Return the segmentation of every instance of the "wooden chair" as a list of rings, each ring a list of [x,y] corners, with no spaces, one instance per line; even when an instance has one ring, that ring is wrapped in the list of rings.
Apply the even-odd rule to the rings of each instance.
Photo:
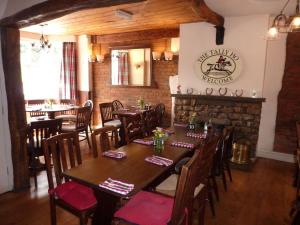
[[[142,119],[142,115],[138,114],[134,115],[130,115],[122,117],[122,123],[124,127],[124,131],[125,139],[126,143],[128,144],[134,140],[139,138],[143,138],[144,137],[143,124]]]
[[[84,104],[85,107],[88,106],[90,107],[90,118],[89,127],[91,134],[92,132],[91,122],[92,118],[93,108],[94,105],[92,100],[87,100]]]
[[[39,161],[39,157],[44,156],[42,146],[42,140],[58,134],[61,132],[62,120],[60,119],[55,119],[51,120],[44,120],[31,122],[28,128],[28,142],[29,164],[29,170],[33,173],[35,185],[35,188],[37,188],[37,172],[41,171],[46,169],[46,166]]]
[[[116,127],[111,126],[107,127],[99,128],[93,131],[91,136],[93,149],[93,155],[95,158],[98,157],[98,152],[102,153],[102,152],[114,149],[115,148],[118,146],[118,131]],[[112,139],[109,138],[109,134],[112,134]],[[98,151],[98,144],[100,147],[100,151]]]
[[[93,214],[97,204],[96,198],[94,197],[93,190],[85,186],[70,180],[64,178],[63,173],[64,171],[82,164],[78,135],[76,132],[60,134],[44,140],[43,147],[47,169],[47,175],[49,187],[49,194],[51,218],[51,225],[56,225],[56,205],[66,210],[80,218],[80,225],[84,225],[87,224],[88,217]],[[54,169],[55,183],[53,177],[51,163],[51,155]]]
[[[114,111],[116,111],[124,108],[123,104],[118,100],[116,100],[112,101],[113,112]]]
[[[213,200],[211,193],[211,189],[209,181],[209,175],[212,168],[213,163],[213,159],[215,152],[216,147],[220,142],[222,140],[215,137],[210,139],[211,140],[200,149],[203,153],[202,160],[203,160],[199,167],[199,172],[196,179],[197,188],[195,189],[194,198],[192,199],[199,201],[199,194],[202,189],[205,188],[205,198],[208,197],[211,209],[213,216],[215,215]],[[181,160],[180,173],[175,173],[170,176],[155,188],[155,191],[169,196],[174,197],[176,193],[177,184],[179,175],[181,172],[184,165],[190,162],[191,158],[185,158],[183,163]]]
[[[144,128],[146,136],[150,136],[152,135],[152,131],[156,129],[160,124],[160,118],[158,116],[156,111],[155,110],[152,110],[145,112],[145,115],[143,119],[144,123]]]
[[[76,118],[77,110],[75,109],[72,109],[64,111],[57,113],[58,114],[54,117],[56,118],[60,118],[62,119],[64,123],[76,122]],[[62,99],[59,101],[61,105],[74,105],[76,104],[76,100],[72,99]]]
[[[232,175],[230,165],[230,160],[232,156],[232,149],[234,134],[234,128],[227,128],[224,130],[227,130],[227,133],[224,140],[224,144],[223,155],[222,159],[224,168],[227,172],[231,183],[232,181]]]
[[[103,127],[108,126],[113,126],[119,128],[121,127],[121,121],[119,119],[115,119],[112,113],[113,111],[113,106],[111,102],[107,102],[109,103],[100,103],[99,105],[101,118],[102,124]]]
[[[44,100],[38,99],[40,100],[25,100],[26,104],[29,106],[38,106],[36,107],[40,106],[42,107],[42,104],[43,106],[45,100]],[[44,112],[39,111],[37,110],[38,111],[33,111],[29,112],[30,117],[42,117],[46,116],[46,113]]]
[[[162,103],[160,103],[155,106],[155,111],[156,111],[159,122],[159,126],[162,126],[163,118],[163,117],[165,113],[165,105]]]
[[[77,109],[76,121],[75,123],[67,124],[63,124],[62,127],[62,133],[66,133],[73,132],[75,131],[79,133],[83,132],[85,133],[85,137],[79,141],[81,141],[87,139],[87,141],[90,149],[91,147],[91,146],[88,134],[88,126],[90,122],[91,117],[90,114],[90,106],[85,106],[87,107],[81,107]]]

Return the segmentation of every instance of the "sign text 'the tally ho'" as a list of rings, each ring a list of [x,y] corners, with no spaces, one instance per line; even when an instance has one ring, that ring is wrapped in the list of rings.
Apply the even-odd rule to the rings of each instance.
[[[225,49],[215,49],[204,52],[198,59],[195,64],[195,72],[202,80],[211,84],[222,85],[233,82],[240,74],[241,70],[241,65],[242,63],[240,57],[236,53],[231,50]]]

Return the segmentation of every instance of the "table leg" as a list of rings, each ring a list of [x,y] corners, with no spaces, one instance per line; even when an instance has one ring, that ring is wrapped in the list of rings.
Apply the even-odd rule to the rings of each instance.
[[[111,222],[113,218],[114,213],[116,209],[116,206],[120,199],[120,198],[107,193],[103,192],[99,190],[94,190],[94,193],[98,203],[97,207],[92,220],[92,225],[111,225]]]
[[[123,125],[122,124],[119,130],[119,134],[120,138],[119,146],[121,146],[126,145],[125,134],[125,130]]]
[[[55,119],[55,112],[48,112],[48,115],[49,119]]]

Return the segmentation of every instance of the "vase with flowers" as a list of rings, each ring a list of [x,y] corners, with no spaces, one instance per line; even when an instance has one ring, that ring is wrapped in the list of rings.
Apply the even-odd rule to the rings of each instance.
[[[168,133],[166,132],[165,131],[163,128],[158,127],[154,130],[153,131],[154,136],[153,139],[154,149],[155,153],[160,154],[164,148],[164,142],[167,138],[168,137]]]
[[[138,107],[142,110],[145,108],[145,102],[143,98],[141,97],[140,97],[137,102]]]

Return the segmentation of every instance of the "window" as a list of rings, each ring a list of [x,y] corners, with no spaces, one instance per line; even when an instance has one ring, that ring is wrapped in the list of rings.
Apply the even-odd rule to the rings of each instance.
[[[51,42],[52,47],[48,50],[34,51],[32,48],[32,40],[21,39],[20,45],[21,49],[20,51],[21,57],[21,69],[23,85],[25,99],[59,99],[59,92],[60,74],[62,58],[62,42]]]

